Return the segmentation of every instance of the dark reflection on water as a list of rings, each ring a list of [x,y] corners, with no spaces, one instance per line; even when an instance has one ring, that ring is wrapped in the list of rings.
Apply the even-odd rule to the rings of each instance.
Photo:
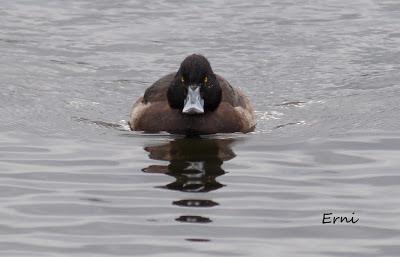
[[[230,147],[234,139],[212,139],[190,138],[184,138],[171,141],[165,144],[154,146],[148,146],[144,148],[148,153],[151,159],[169,161],[169,165],[152,165],[143,169],[144,172],[153,173],[163,173],[173,177],[177,180],[171,183],[160,187],[172,190],[177,190],[185,192],[207,192],[219,189],[224,186],[215,179],[226,173],[221,167],[224,161],[232,159],[235,155]],[[199,204],[202,205],[208,205],[209,203]],[[189,205],[193,202],[188,201]],[[181,201],[181,205],[185,203]]]
[[[212,241],[208,239],[194,238],[189,238],[185,240],[188,240],[186,241],[195,242],[207,242]]]
[[[216,178],[226,173],[221,167],[224,161],[230,160],[236,156],[230,147],[235,139],[215,139],[193,138],[180,138],[161,145],[151,146],[147,146],[143,149],[148,152],[150,159],[158,160],[169,161],[169,165],[152,165],[142,170],[147,173],[162,173],[175,178],[175,181],[166,185],[160,186],[160,188],[164,188],[170,190],[176,190],[189,193],[201,193],[217,190],[225,185],[218,182]],[[220,204],[210,199],[197,199],[192,197],[175,201],[171,204],[183,207],[212,207]],[[213,221],[210,218],[201,216],[191,215],[177,217],[175,220],[180,222],[195,223],[208,223]]]
[[[205,217],[194,215],[184,215],[174,220],[181,222],[190,223],[209,223],[213,221],[207,217]]]
[[[211,200],[207,200],[191,199],[184,199],[186,200],[174,201],[173,203],[174,205],[186,207],[212,207],[217,205],[219,204]]]

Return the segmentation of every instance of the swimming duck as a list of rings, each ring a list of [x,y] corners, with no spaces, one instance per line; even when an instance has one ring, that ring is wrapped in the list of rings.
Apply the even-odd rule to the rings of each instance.
[[[253,131],[256,125],[254,113],[253,109],[247,97],[238,89],[233,88],[224,78],[214,73],[209,62],[203,55],[193,54],[183,60],[178,71],[167,75],[161,78],[157,81],[145,91],[144,96],[139,98],[135,103],[132,109],[129,125],[132,130],[139,131],[143,131],[153,133],[163,131],[175,134],[196,135],[207,134],[240,132],[245,133]]]

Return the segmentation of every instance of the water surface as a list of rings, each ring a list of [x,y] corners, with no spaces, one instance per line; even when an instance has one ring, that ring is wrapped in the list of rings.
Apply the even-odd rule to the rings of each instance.
[[[358,0],[354,1],[214,1],[190,2],[164,1],[27,1],[1,1],[0,13],[0,256],[15,256],[397,256],[400,249],[400,177],[398,173],[400,165],[400,72],[400,4],[395,1]],[[208,57],[215,71],[248,94],[256,110],[258,124],[255,133],[214,135],[201,138],[187,138],[162,133],[150,135],[128,131],[126,124],[132,104],[157,78],[177,69],[184,56],[199,52]],[[358,217],[357,224],[322,224],[323,213]]]

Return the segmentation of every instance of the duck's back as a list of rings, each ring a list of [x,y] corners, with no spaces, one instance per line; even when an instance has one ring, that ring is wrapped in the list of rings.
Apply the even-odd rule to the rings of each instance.
[[[174,78],[176,73],[171,73],[156,81],[153,85],[146,89],[145,93],[142,100],[143,103],[148,103],[160,101],[167,101],[167,93],[169,85],[170,85]]]
[[[239,90],[232,87],[223,77],[216,75],[220,86],[222,90],[222,100],[218,107],[215,111],[199,115],[183,115],[180,110],[170,108],[167,98],[167,92],[169,86],[177,73],[171,73],[161,78],[146,90],[144,96],[137,101],[133,107],[130,122],[131,129],[140,131],[153,132],[166,131],[171,133],[190,134],[205,134],[224,133],[241,132],[246,133],[254,130],[255,124],[255,119],[253,109],[247,97]]]

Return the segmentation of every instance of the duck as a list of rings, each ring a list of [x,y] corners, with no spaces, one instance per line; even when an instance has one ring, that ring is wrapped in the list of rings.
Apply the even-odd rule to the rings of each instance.
[[[197,54],[193,54],[188,56],[182,61],[178,70],[162,77],[145,90],[144,95],[137,100],[133,105],[129,121],[130,128],[134,131],[141,131],[149,133],[167,132],[171,134],[194,135],[204,135],[222,133],[233,133],[237,132],[246,133],[254,131],[256,125],[256,121],[254,111],[249,99],[240,89],[232,87],[228,81],[221,76],[214,73],[208,60],[203,55]]]

